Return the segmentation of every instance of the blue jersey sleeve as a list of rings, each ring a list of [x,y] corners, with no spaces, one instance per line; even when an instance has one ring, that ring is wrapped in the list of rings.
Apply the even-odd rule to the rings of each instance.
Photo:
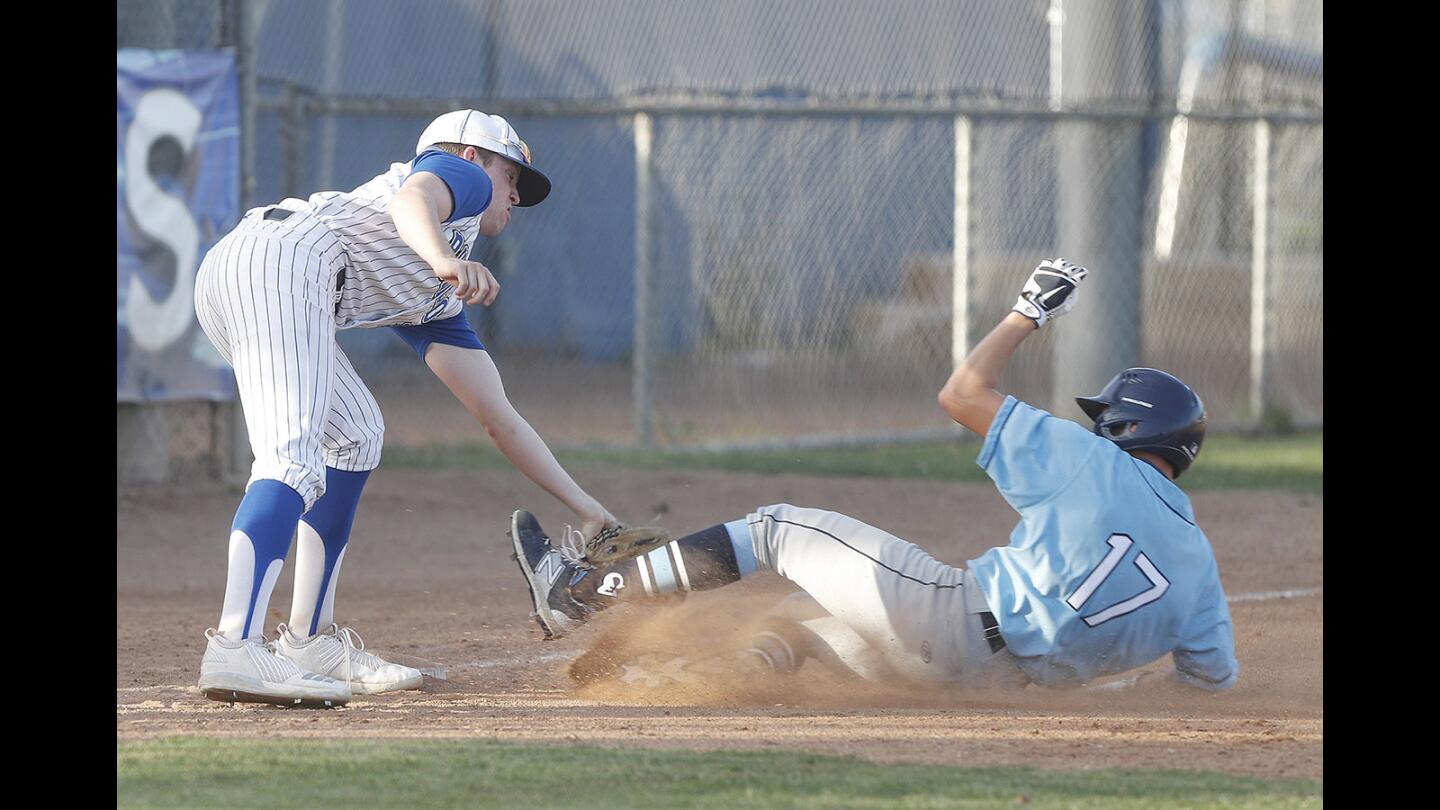
[[[1075,422],[1056,417],[1007,395],[992,422],[976,462],[992,478],[1003,497],[1018,510],[1043,502],[1061,491],[1077,478],[1091,454],[1101,447],[1104,441]]]
[[[1203,606],[1186,626],[1184,637],[1172,654],[1178,678],[1186,684],[1211,691],[1229,690],[1238,679],[1239,665],[1234,653],[1233,627],[1223,593],[1217,584],[1210,589]]]
[[[479,166],[457,156],[438,150],[427,150],[413,161],[411,173],[428,172],[440,178],[450,190],[452,197],[452,211],[444,222],[480,215],[488,207],[492,194],[492,184],[488,174]]]

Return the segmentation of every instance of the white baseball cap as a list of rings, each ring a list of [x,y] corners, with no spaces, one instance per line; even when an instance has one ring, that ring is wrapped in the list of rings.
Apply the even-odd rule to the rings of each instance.
[[[473,110],[456,110],[441,115],[432,121],[422,133],[417,143],[416,154],[420,154],[433,145],[439,143],[456,143],[486,149],[507,158],[521,168],[518,190],[521,207],[533,206],[544,200],[551,190],[551,181],[531,164],[531,151],[512,126],[502,117]]]

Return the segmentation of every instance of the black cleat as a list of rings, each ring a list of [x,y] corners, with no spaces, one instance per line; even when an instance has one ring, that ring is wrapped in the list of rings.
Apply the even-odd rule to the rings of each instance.
[[[526,580],[532,599],[535,617],[548,640],[561,637],[570,629],[584,622],[593,611],[576,600],[571,593],[571,588],[591,571],[574,556],[554,547],[534,516],[526,510],[517,510],[512,516],[509,536],[516,551],[511,557],[516,560]]]

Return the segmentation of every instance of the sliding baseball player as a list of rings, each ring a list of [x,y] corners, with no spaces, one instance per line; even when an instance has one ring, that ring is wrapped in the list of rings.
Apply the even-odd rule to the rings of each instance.
[[[796,583],[804,593],[781,604],[771,628],[742,659],[765,671],[789,671],[811,656],[863,677],[897,677],[910,682],[967,686],[1080,685],[1172,656],[1176,682],[1206,690],[1229,690],[1238,678],[1232,626],[1213,552],[1186,494],[1174,483],[1194,462],[1203,441],[1207,417],[1199,397],[1178,378],[1151,368],[1122,370],[1097,396],[1076,398],[1094,429],[1054,416],[995,389],[1011,355],[1029,335],[1071,309],[1088,270],[1058,259],[1042,262],[1027,280],[1015,306],[953,373],[939,394],[940,406],[956,421],[985,438],[977,461],[1021,518],[1008,541],[957,568],[940,563],[916,545],[835,511],[780,504],[760,507],[745,517],[708,528],[628,559],[619,551],[553,543],[528,511],[515,512],[510,532],[517,560],[529,588],[536,618],[548,638],[570,632],[596,613],[622,601],[658,602],[660,596],[721,587],[758,571],[770,570]]]

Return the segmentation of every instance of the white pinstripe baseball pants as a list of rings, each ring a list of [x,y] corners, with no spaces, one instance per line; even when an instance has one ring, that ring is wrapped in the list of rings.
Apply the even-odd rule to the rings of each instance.
[[[348,471],[372,470],[379,464],[384,432],[383,418],[375,400],[335,340],[335,287],[345,259],[343,248],[321,221],[300,212],[280,221],[263,219],[264,209],[254,209],[207,253],[196,276],[195,305],[200,326],[234,371],[255,459],[249,480],[279,480],[299,492],[308,511],[325,491],[325,466]]]

